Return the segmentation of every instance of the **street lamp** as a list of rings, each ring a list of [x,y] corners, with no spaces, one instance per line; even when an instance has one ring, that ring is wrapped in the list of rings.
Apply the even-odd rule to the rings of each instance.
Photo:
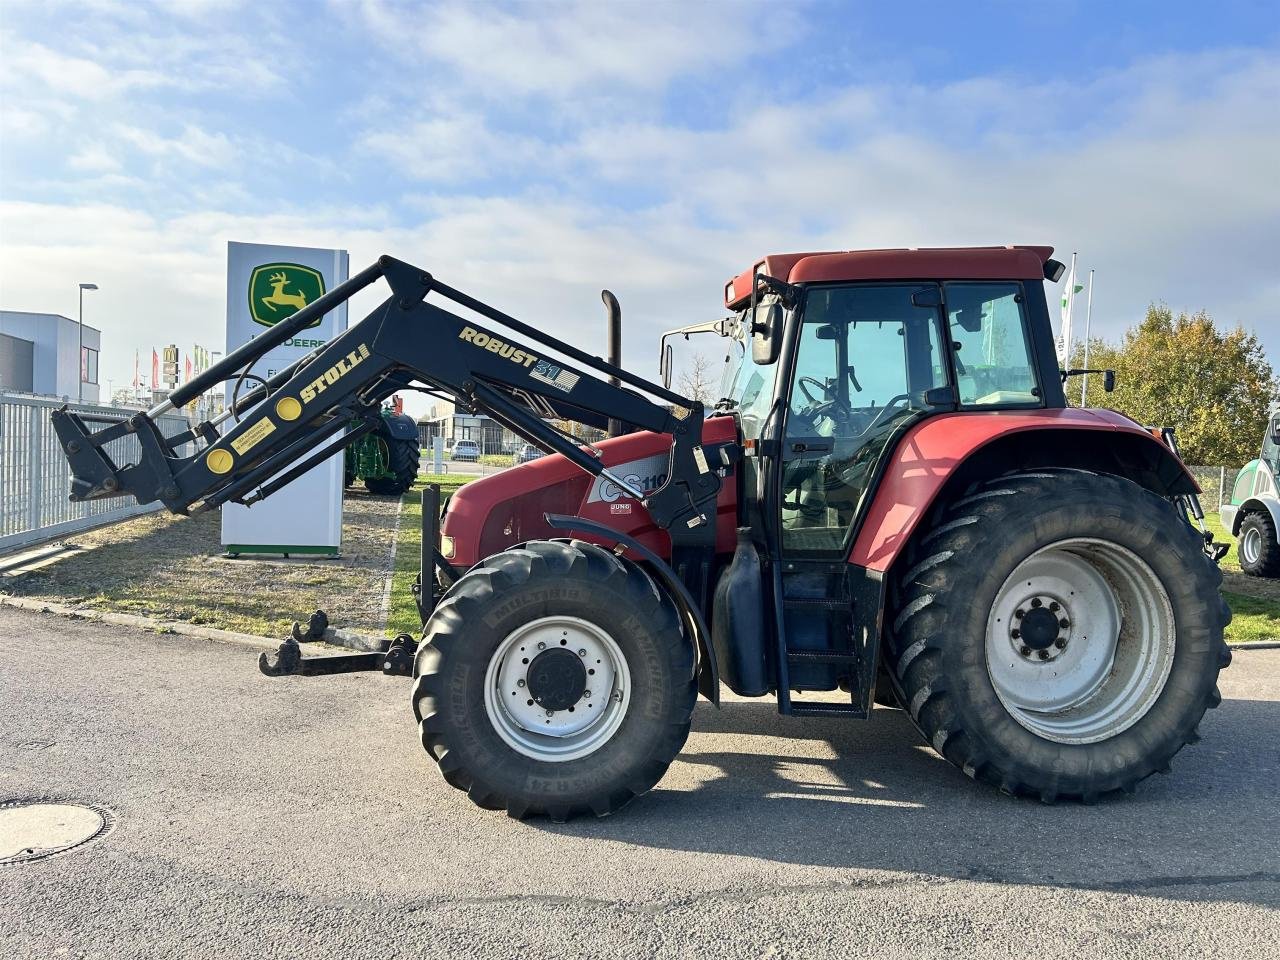
[[[93,283],[79,283],[79,316],[78,325],[79,339],[78,362],[78,402],[83,402],[83,385],[85,373],[85,366],[83,340],[83,295],[86,290],[98,291],[98,286]]]

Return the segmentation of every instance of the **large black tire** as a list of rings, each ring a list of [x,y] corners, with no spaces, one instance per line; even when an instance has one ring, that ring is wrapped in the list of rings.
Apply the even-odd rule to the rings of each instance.
[[[1006,476],[980,485],[934,513],[931,524],[912,539],[903,571],[892,588],[888,651],[894,688],[920,731],[936,751],[971,777],[1013,794],[1035,796],[1047,803],[1062,799],[1090,802],[1114,790],[1130,791],[1153,772],[1168,772],[1170,760],[1183,745],[1197,741],[1197,726],[1207,709],[1220,704],[1216,676],[1231,660],[1222,635],[1231,615],[1219,592],[1221,573],[1203,553],[1201,539],[1164,499],[1125,479],[1073,470],[1046,470]],[[1010,577],[1032,555],[1069,540],[1077,544],[1087,541],[1117,546],[1143,561],[1165,592],[1176,630],[1173,642],[1164,646],[1168,674],[1162,687],[1149,683],[1149,704],[1126,729],[1118,722],[1113,735],[1103,727],[1095,742],[1072,742],[1036,732],[1017,717],[996,689],[988,646],[1012,635],[1013,618],[988,632],[988,621],[1023,583]],[[1127,618],[1120,641],[1133,635]],[[1088,644],[1087,635],[1069,642]]]
[[[374,478],[365,479],[365,485],[369,492],[374,494],[400,496],[409,490],[418,475],[420,456],[420,449],[416,440],[383,438],[382,441],[388,446],[389,468],[394,477]]]
[[[413,703],[423,745],[437,763],[446,781],[484,808],[504,809],[515,819],[541,814],[559,822],[581,813],[607,816],[656,785],[686,741],[697,694],[694,650],[671,600],[641,568],[599,547],[579,541],[535,541],[488,558],[457,581],[430,617],[415,661]],[[514,631],[547,617],[580,618],[608,634],[623,654],[630,674],[630,699],[615,731],[585,756],[562,760],[541,759],[516,749],[500,734],[486,704],[487,669]]]
[[[1280,578],[1280,542],[1277,538],[1277,530],[1269,511],[1250,511],[1243,518],[1239,529],[1237,554],[1242,572],[1254,576],[1268,578]],[[1246,548],[1246,538],[1252,538],[1250,543]]]

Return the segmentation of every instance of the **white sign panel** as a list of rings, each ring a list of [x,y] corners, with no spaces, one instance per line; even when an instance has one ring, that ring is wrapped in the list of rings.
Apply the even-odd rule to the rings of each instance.
[[[347,251],[230,242],[228,246],[226,349],[228,353],[280,322],[348,278],[349,265]],[[251,508],[229,503],[222,506],[222,544],[228,553],[289,553],[337,554],[340,550],[343,484],[343,455],[337,454]],[[345,303],[326,314],[317,325],[296,334],[258,360],[249,372],[267,379],[347,328],[347,308]],[[241,393],[256,385],[256,381],[245,379]],[[234,384],[227,384],[227,402],[230,406]]]

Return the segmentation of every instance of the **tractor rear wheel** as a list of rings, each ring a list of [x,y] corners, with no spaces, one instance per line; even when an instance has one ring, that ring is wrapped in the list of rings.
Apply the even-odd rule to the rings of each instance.
[[[577,541],[535,541],[490,557],[459,579],[431,615],[415,662],[413,700],[423,745],[436,761],[445,779],[483,808],[504,809],[515,818],[545,814],[557,822],[586,811],[604,817],[651,788],[660,779],[687,739],[696,696],[695,655],[672,601],[641,568],[597,546]]]
[[[379,436],[378,441],[386,446],[385,454],[388,470],[392,476],[366,479],[365,485],[369,492],[375,494],[400,496],[409,490],[418,474],[420,458],[420,449],[416,439],[393,439]]]
[[[891,679],[913,720],[934,749],[970,776],[1014,794],[1089,802],[1113,790],[1129,791],[1149,774],[1168,771],[1170,760],[1184,744],[1195,742],[1202,715],[1221,701],[1215,680],[1231,658],[1222,636],[1231,614],[1218,592],[1222,574],[1203,552],[1201,539],[1166,500],[1123,478],[1074,470],[1048,470],[1007,476],[982,484],[938,511],[931,526],[913,538],[904,572],[895,585],[889,645]]]
[[[1280,577],[1280,543],[1277,538],[1276,527],[1269,513],[1264,511],[1250,511],[1241,521],[1238,538],[1238,558],[1242,572],[1254,576],[1270,578]]]

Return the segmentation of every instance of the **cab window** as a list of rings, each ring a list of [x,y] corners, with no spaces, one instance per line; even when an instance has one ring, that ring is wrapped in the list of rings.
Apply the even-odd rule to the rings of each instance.
[[[961,405],[970,407],[1013,406],[1042,406],[1026,330],[1025,306],[1020,284],[1005,282],[982,283],[954,282],[945,285],[949,330],[954,350],[954,363]]]
[[[930,409],[930,391],[948,384],[938,309],[915,303],[916,294],[927,295],[924,302],[938,303],[937,287],[918,284],[881,284],[811,289],[807,294],[798,335],[794,374],[790,385],[783,451],[782,539],[785,552],[809,555],[837,554],[845,550],[847,537],[858,514],[879,458],[899,432]]]

